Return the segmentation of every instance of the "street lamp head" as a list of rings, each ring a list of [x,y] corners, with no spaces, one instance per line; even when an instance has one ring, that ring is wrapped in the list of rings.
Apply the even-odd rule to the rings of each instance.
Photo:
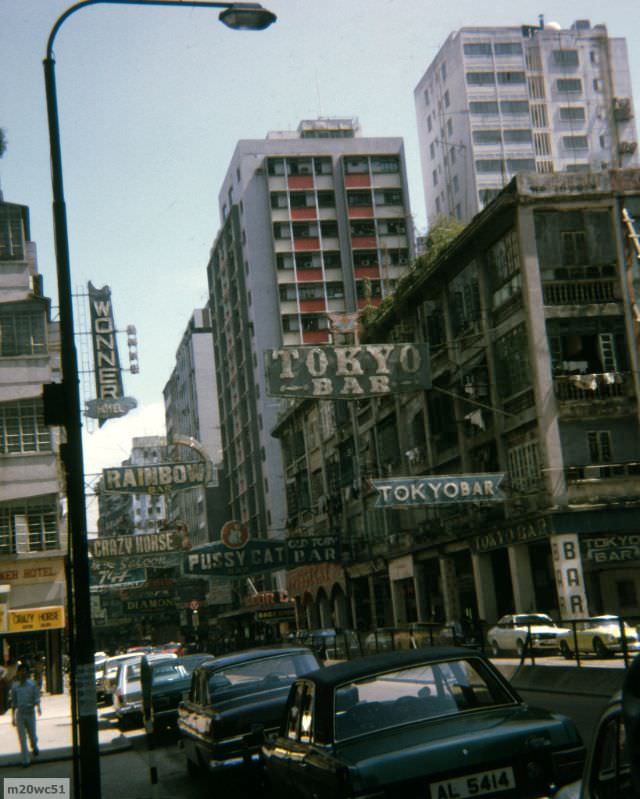
[[[259,31],[265,29],[275,22],[277,18],[275,14],[264,8],[258,3],[248,3],[240,2],[234,4],[222,11],[219,15],[220,21],[230,28],[237,30],[255,30]]]

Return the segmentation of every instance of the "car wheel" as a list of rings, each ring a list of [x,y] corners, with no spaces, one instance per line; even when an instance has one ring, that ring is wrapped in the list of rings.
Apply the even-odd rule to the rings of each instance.
[[[610,657],[610,652],[600,638],[595,637],[593,641],[593,649],[596,656],[601,659],[605,659]]]
[[[567,641],[562,640],[560,643],[560,651],[562,655],[563,655],[565,659],[573,659],[573,654],[568,645]]]
[[[497,641],[492,639],[491,644],[491,648],[493,656],[497,657],[500,656],[501,652],[500,647]]]
[[[520,639],[518,639],[516,643],[516,650],[518,657],[522,658],[524,656],[525,650],[525,646],[524,642]]]

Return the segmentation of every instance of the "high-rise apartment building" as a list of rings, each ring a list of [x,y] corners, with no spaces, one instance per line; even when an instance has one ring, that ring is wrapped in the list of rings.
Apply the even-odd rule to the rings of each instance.
[[[405,272],[413,256],[413,239],[403,143],[400,138],[364,138],[355,119],[321,119],[301,122],[297,131],[271,133],[263,140],[245,140],[238,142],[219,195],[222,226],[212,249],[208,271],[224,460],[230,488],[229,519],[246,524],[252,537],[283,535],[287,519],[280,443],[271,434],[284,402],[265,395],[264,350],[283,346],[321,344],[330,341],[329,313],[354,312],[368,303],[377,304],[392,291],[399,276]]]
[[[567,30],[552,22],[545,25],[541,17],[539,26],[482,28],[468,26],[451,34],[414,90],[426,206],[430,225],[440,216],[455,216],[467,222],[482,208],[520,171],[557,172],[598,171],[638,165],[637,141],[626,40],[609,36],[605,25],[592,26],[589,20],[578,20]]]
[[[25,206],[4,202],[0,191],[0,652],[5,660],[45,655],[47,659],[47,680],[49,692],[62,692],[62,661],[66,595],[64,559],[68,548],[62,497],[63,486],[58,430],[45,424],[42,385],[60,380],[60,345],[58,324],[52,320],[50,299],[43,294],[42,277],[38,273],[35,242],[30,241],[29,210]]]

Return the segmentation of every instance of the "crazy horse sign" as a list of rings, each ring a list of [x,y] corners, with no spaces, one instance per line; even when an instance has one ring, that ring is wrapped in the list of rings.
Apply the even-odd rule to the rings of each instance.
[[[272,396],[330,399],[357,399],[431,388],[427,345],[423,343],[405,343],[401,344],[373,344],[338,346],[289,347],[265,351],[265,366],[267,382],[267,393]]]

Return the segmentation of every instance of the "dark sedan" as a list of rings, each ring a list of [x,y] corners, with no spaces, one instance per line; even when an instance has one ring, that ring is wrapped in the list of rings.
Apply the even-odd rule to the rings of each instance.
[[[280,723],[291,685],[300,676],[318,668],[320,663],[311,651],[301,646],[275,649],[256,649],[222,656],[201,665],[193,673],[189,696],[179,705],[178,726],[186,756],[188,770],[191,775],[207,769],[211,773],[232,771],[251,763],[259,763],[260,736],[255,734],[255,730],[275,731]]]
[[[401,797],[405,799],[466,799],[473,796],[529,799],[548,796],[559,786],[576,779],[581,772],[586,750],[571,719],[526,705],[492,664],[479,653],[469,649],[433,647],[371,656],[321,669],[297,680],[292,686],[279,734],[264,740],[263,753],[267,781],[275,796],[318,799],[344,797]]]

